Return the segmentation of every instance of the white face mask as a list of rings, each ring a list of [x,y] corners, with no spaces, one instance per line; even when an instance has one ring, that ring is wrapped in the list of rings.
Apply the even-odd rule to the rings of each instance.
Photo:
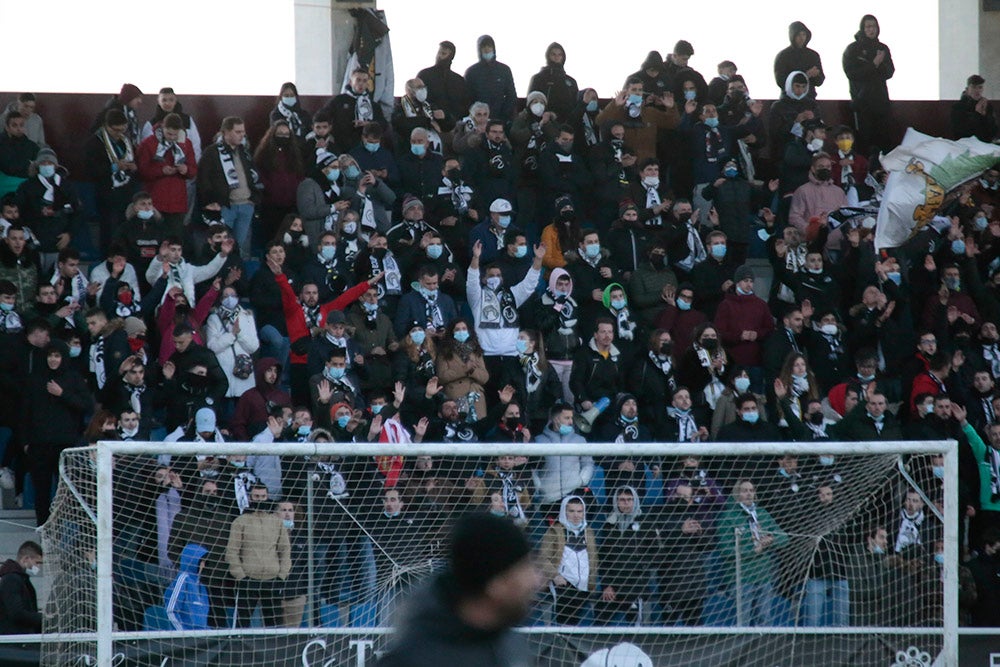
[[[348,234],[354,234],[357,229],[357,223],[353,221],[344,224],[343,231]]]
[[[40,568],[37,564],[25,569],[26,572],[29,576],[34,577],[38,576],[41,572]]]
[[[421,103],[426,101],[427,97],[427,88],[420,88],[415,91],[414,96]]]
[[[829,335],[836,335],[839,330],[836,324],[823,324],[820,329],[822,333]]]
[[[807,145],[810,151],[817,152],[821,150],[824,146],[824,141],[818,138],[814,138]]]
[[[660,183],[660,179],[655,176],[648,176],[642,178],[642,184],[648,187],[658,187]]]
[[[539,102],[535,102],[530,105],[530,111],[536,116],[542,116],[545,110],[545,105]]]

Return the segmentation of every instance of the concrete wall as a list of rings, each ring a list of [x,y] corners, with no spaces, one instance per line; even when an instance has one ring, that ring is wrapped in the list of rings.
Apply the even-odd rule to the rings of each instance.
[[[978,31],[979,61],[978,73],[987,80],[985,94],[991,99],[1000,99],[1000,11],[982,11],[981,5],[978,1],[979,11]],[[946,4],[948,0],[941,0],[942,4]]]

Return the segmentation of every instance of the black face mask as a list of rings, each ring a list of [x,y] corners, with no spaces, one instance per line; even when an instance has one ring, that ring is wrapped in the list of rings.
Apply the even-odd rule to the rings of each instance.
[[[718,347],[718,340],[713,338],[704,339],[701,343],[701,346],[706,350],[710,352],[714,352]]]
[[[825,181],[830,179],[831,175],[831,169],[818,169],[815,173],[816,178],[821,181]]]
[[[667,343],[662,343],[659,350],[661,355],[670,355],[672,351],[672,342],[665,342]]]
[[[447,172],[447,177],[454,183],[459,182],[462,175],[460,169],[452,169]]]
[[[372,250],[372,255],[379,259],[383,259],[386,255],[387,249],[385,248],[376,248]]]
[[[275,136],[274,141],[275,145],[279,147],[287,147],[290,143],[290,137]]]
[[[515,418],[505,418],[504,421],[507,429],[513,431],[518,430],[522,425],[521,419],[519,417]]]
[[[692,213],[685,212],[687,213],[682,213],[677,216],[677,218],[681,223],[685,224],[689,222],[692,216]]]
[[[809,420],[813,425],[818,426],[822,425],[824,421],[824,417],[822,412],[815,412],[809,414]]]
[[[576,215],[575,211],[571,210],[561,211],[559,214],[559,221],[566,223],[573,223],[576,219]]]
[[[192,373],[188,373],[187,383],[191,386],[197,388],[203,388],[208,386],[210,379],[207,375],[200,375]]]

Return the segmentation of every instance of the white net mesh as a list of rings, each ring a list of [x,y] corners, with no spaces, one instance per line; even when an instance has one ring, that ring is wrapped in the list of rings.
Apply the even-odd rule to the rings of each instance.
[[[449,524],[460,514],[477,509],[507,516],[529,536],[544,583],[524,623],[538,665],[645,664],[665,665],[892,664],[897,652],[912,648],[936,657],[942,646],[943,560],[942,490],[930,455],[867,454],[697,457],[625,456],[609,445],[605,456],[347,456],[279,457],[274,449],[248,456],[115,456],[113,493],[113,619],[116,632],[164,631],[160,638],[115,636],[115,649],[127,664],[160,664],[167,655],[183,664],[300,664],[307,653],[316,664],[357,664],[356,656],[385,649],[390,626],[408,594],[446,568]],[[47,569],[56,572],[44,631],[67,636],[43,647],[43,665],[74,664],[97,651],[93,635],[77,641],[72,635],[96,631],[97,484],[94,450],[72,450],[64,454],[60,489],[43,533]],[[543,496],[546,476],[574,465],[584,471],[589,483],[553,503]],[[223,631],[212,636],[191,635],[207,628]]]

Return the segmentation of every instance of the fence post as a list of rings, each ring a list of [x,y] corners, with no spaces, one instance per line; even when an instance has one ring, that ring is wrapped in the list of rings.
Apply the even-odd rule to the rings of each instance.
[[[942,649],[943,664],[952,665],[959,665],[958,610],[958,576],[959,560],[958,527],[956,519],[959,515],[958,496],[958,482],[959,478],[957,441],[951,440],[945,453],[944,516],[944,556],[945,560],[943,572],[943,621],[944,633]]]
[[[735,554],[735,593],[737,612],[737,626],[741,627],[745,627],[745,617],[743,605],[742,576],[742,566],[740,548],[740,534],[741,528],[734,528]]]
[[[312,473],[307,470],[307,493],[306,497],[307,509],[306,517],[307,531],[307,580],[308,602],[311,620],[310,626],[319,626],[321,617],[315,592],[314,535],[313,531],[314,519],[314,498]]]
[[[112,593],[113,577],[113,487],[113,453],[105,442],[98,442],[96,455],[97,475],[97,586],[96,594],[97,630],[97,664],[101,667],[111,667],[114,648],[111,635],[113,628],[113,597]]]

